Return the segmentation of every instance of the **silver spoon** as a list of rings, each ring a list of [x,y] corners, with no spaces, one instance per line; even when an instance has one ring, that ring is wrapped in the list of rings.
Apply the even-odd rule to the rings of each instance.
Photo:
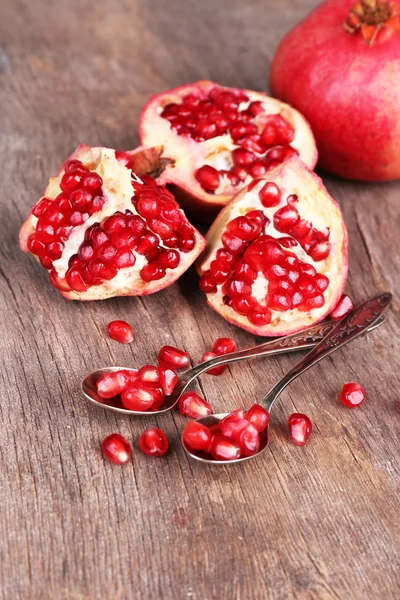
[[[100,369],[85,376],[81,384],[83,393],[86,399],[105,409],[133,416],[141,415],[146,416],[164,413],[172,409],[177,403],[192,381],[202,374],[215,367],[242,361],[251,358],[274,355],[313,348],[325,336],[335,327],[336,322],[321,323],[301,332],[272,340],[268,342],[209,360],[187,370],[179,375],[178,382],[172,395],[166,397],[162,406],[157,411],[135,411],[124,408],[118,398],[104,399],[98,395],[96,384],[101,375],[108,372],[114,372],[122,369],[127,370],[136,370],[123,367],[109,367]],[[371,329],[380,325],[384,321],[384,316],[382,320],[372,325]]]
[[[340,321],[336,322],[325,337],[303,358],[279,380],[260,403],[270,414],[275,401],[288,384],[311,367],[333,352],[367,331],[381,324],[383,318],[382,313],[388,308],[393,296],[387,292],[369,300],[354,309]],[[268,426],[260,437],[260,449],[257,454],[250,456],[228,461],[215,460],[205,453],[196,453],[187,446],[182,438],[183,447],[189,456],[204,463],[221,464],[229,464],[241,462],[258,456],[267,446],[269,441]],[[221,413],[198,419],[197,421],[209,427],[216,424],[230,413]]]

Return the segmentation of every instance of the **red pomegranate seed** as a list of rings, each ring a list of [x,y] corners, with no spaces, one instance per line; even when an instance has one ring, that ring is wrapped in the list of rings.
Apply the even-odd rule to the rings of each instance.
[[[164,346],[159,350],[158,360],[161,366],[168,367],[172,369],[178,369],[183,368],[189,366],[190,362],[190,358],[189,354],[184,351],[171,346]]]
[[[34,216],[38,217],[42,216],[47,209],[51,207],[54,201],[50,199],[48,199],[44,197],[33,207],[31,212]]]
[[[211,405],[196,393],[191,391],[182,395],[179,401],[179,409],[182,414],[190,417],[196,419],[212,414],[213,410]]]
[[[251,423],[247,422],[246,426],[242,429],[237,440],[239,444],[241,451],[241,456],[251,456],[256,454],[259,452],[260,444],[260,435],[256,427]]]
[[[83,279],[81,274],[77,268],[70,268],[67,272],[65,276],[66,281],[72,290],[79,292],[86,291],[88,288],[88,286]]]
[[[142,280],[148,282],[161,279],[166,276],[166,272],[164,268],[154,263],[149,263],[142,268],[140,272],[140,277],[141,275]]]
[[[178,382],[178,377],[173,369],[163,367],[159,367],[160,380],[160,384],[162,388],[165,395],[167,396],[172,394]]]
[[[204,165],[195,171],[195,178],[200,184],[203,189],[207,191],[216,191],[220,184],[220,176],[218,171],[214,168],[208,165]]]
[[[160,383],[160,372],[158,367],[151,365],[144,365],[138,372],[137,376],[140,381],[144,383]]]
[[[134,163],[134,159],[130,155],[125,152],[116,150],[115,152],[115,156],[116,160],[125,166],[129,169],[133,169]]]
[[[274,225],[277,230],[281,232],[286,233],[290,232],[291,228],[299,221],[299,214],[297,210],[294,206],[289,206],[283,207],[274,213]]]
[[[362,404],[366,397],[366,393],[364,388],[360,384],[353,382],[344,384],[340,394],[340,399],[343,405],[349,408],[353,408],[358,406]]]
[[[235,148],[232,152],[232,158],[234,165],[239,167],[248,166],[254,162],[256,158],[254,154],[248,150],[241,148]]]
[[[232,235],[243,240],[249,241],[255,239],[259,234],[261,230],[261,226],[255,221],[251,219],[246,216],[238,216],[231,221],[227,224],[226,231]]]
[[[257,303],[254,297],[250,296],[245,296],[241,297],[236,297],[232,299],[232,308],[240,314],[247,315],[249,312]]]
[[[212,435],[208,427],[200,423],[191,421],[186,424],[183,433],[183,440],[186,445],[190,448],[194,450],[207,450],[210,444]]]
[[[78,189],[81,184],[82,178],[80,174],[73,172],[65,173],[62,178],[60,182],[60,188],[64,193],[69,194],[75,190]]]
[[[141,237],[137,246],[135,250],[138,254],[144,255],[157,246],[159,241],[157,236],[153,233],[148,231]]]
[[[308,252],[308,253],[315,262],[321,261],[325,259],[329,256],[331,248],[331,244],[328,242],[321,242],[314,245]]]
[[[329,315],[331,320],[337,320],[341,319],[345,316],[354,308],[354,304],[351,298],[347,295],[343,294],[336,305],[333,310]]]
[[[263,407],[258,404],[255,404],[247,411],[246,418],[256,428],[259,433],[262,433],[267,427],[269,423],[270,419],[270,415]]]
[[[222,242],[226,249],[230,251],[233,254],[238,254],[242,252],[246,246],[247,242],[240,238],[233,235],[226,231],[222,236]]]
[[[266,147],[262,140],[261,136],[257,134],[249,135],[244,138],[241,142],[241,146],[246,149],[254,153],[258,154],[262,154],[266,151]]]
[[[257,276],[257,271],[254,269],[247,263],[243,260],[239,260],[235,265],[233,273],[236,280],[243,281],[251,286],[253,284]]]
[[[212,276],[215,283],[220,283],[225,282],[231,272],[231,268],[229,264],[222,260],[213,260],[210,264],[210,271]]]
[[[257,306],[249,311],[247,315],[248,320],[254,325],[259,326],[263,326],[269,324],[271,321],[272,316],[270,311],[267,307]]]
[[[146,454],[150,456],[154,456],[158,457],[164,455],[167,451],[169,446],[168,441],[164,433],[161,429],[157,428],[151,428],[146,430],[141,434],[139,442],[141,450]]]
[[[288,420],[289,432],[291,440],[294,444],[298,446],[302,446],[306,444],[311,434],[312,430],[312,423],[308,416],[300,413],[294,413],[290,415]]]
[[[164,395],[160,388],[156,387],[151,387],[142,382],[138,382],[138,383],[131,385],[126,389],[122,391],[121,396],[122,403],[124,407],[130,410],[142,411],[146,411],[153,407],[154,408],[159,407],[162,403],[164,399]]]
[[[84,211],[88,209],[92,201],[92,194],[87,190],[82,189],[78,189],[70,194],[69,198],[71,202],[73,207],[80,211]]]
[[[195,243],[195,239],[193,235],[192,235],[188,237],[183,237],[179,242],[179,247],[182,252],[189,252],[193,250]]]
[[[214,343],[212,350],[215,354],[221,355],[228,354],[234,352],[237,348],[236,342],[230,338],[218,338]]]
[[[244,296],[251,295],[251,285],[242,281],[233,279],[228,282],[226,289],[226,293],[231,297]]]
[[[175,250],[171,249],[172,250],[166,250],[161,250],[157,259],[157,263],[162,266],[166,268],[174,269],[179,265],[180,261],[180,257],[179,253]]]
[[[219,366],[213,368],[206,372],[208,374],[216,376],[220,375],[225,372],[226,368],[226,366]],[[218,355],[217,353],[213,352],[205,352],[202,357],[201,362],[205,362],[212,359],[217,357]]]
[[[131,447],[128,441],[122,436],[118,434],[111,434],[104,439],[101,445],[102,452],[106,458],[115,464],[122,465],[128,462],[131,458]]]
[[[28,239],[27,245],[30,252],[37,256],[45,256],[47,251],[45,243],[37,239],[36,238],[35,234],[31,234]]]
[[[259,192],[259,198],[263,206],[267,207],[271,207],[275,206],[279,204],[281,200],[281,192],[279,188],[275,183],[271,182],[267,182],[261,189]]]
[[[114,372],[104,373],[98,380],[96,384],[97,393],[101,398],[108,399],[114,397],[119,394],[125,389],[128,384],[129,379],[126,371],[120,370]]]
[[[209,449],[210,453],[215,460],[222,460],[226,461],[233,460],[240,458],[241,453],[239,445],[233,441],[221,435],[215,434],[212,439]]]
[[[245,417],[241,417],[236,413],[232,413],[221,419],[219,424],[220,430],[225,437],[233,439],[238,442],[241,431],[249,425],[249,421],[244,418]]]
[[[96,191],[100,189],[103,183],[103,181],[101,177],[95,172],[89,172],[83,179],[83,187],[91,191]]]
[[[206,271],[201,277],[199,281],[199,286],[202,291],[208,294],[209,293],[213,293],[217,292],[217,288],[216,281],[209,271]]]

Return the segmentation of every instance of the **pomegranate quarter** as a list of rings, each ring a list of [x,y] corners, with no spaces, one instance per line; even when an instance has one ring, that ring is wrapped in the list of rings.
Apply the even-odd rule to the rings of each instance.
[[[200,289],[207,294],[208,303],[226,320],[255,334],[263,336],[281,336],[301,330],[321,320],[332,311],[341,296],[347,277],[348,266],[346,229],[339,206],[328,193],[319,178],[308,170],[297,157],[292,157],[272,170],[263,178],[256,179],[233,199],[231,203],[221,212],[209,230],[207,237],[208,245],[197,266],[200,277]]]
[[[202,220],[210,220],[240,189],[290,156],[299,154],[304,162],[313,169],[317,161],[317,153],[314,138],[309,125],[301,114],[289,106],[260,92],[223,87],[209,81],[201,81],[163,92],[150,98],[141,114],[139,127],[142,144],[147,147],[161,148],[159,182],[171,185],[183,207]]]
[[[67,299],[94,300],[126,295],[143,295],[156,292],[172,284],[193,262],[205,246],[205,240],[188,221],[171,193],[149,177],[138,178],[132,170],[134,159],[129,154],[111,149],[80,145],[63,165],[57,175],[51,178],[43,196],[33,208],[20,233],[21,250],[32,253],[49,272],[51,282]]]

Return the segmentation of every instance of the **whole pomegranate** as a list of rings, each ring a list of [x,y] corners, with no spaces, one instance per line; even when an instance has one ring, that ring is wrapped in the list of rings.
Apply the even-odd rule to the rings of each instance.
[[[215,220],[207,235],[208,246],[197,265],[200,276],[200,287],[207,296],[208,303],[228,321],[258,335],[267,336],[286,335],[305,328],[322,319],[332,311],[341,296],[346,280],[348,267],[346,230],[339,206],[329,195],[319,178],[308,170],[299,158],[293,156],[260,179],[256,179],[237,195]]]
[[[163,92],[150,98],[141,114],[139,127],[142,144],[147,148],[147,155],[159,152],[158,182],[169,185],[183,207],[189,212],[202,220],[210,220],[234,195],[254,178],[261,176],[289,156],[297,153],[312,170],[317,162],[317,154],[314,138],[309,126],[301,114],[289,106],[260,92],[223,87],[210,81],[201,81]],[[143,160],[139,150],[138,160]]]
[[[33,208],[20,233],[20,242],[22,250],[32,253],[49,272],[50,281],[67,299],[94,300],[123,295],[143,295],[152,293],[171,285],[193,262],[205,246],[205,240],[188,221],[171,193],[145,174],[141,180],[132,169],[135,162],[143,171],[151,171],[150,154],[139,160],[130,154],[105,148],[80,145],[62,166],[57,175],[51,178],[43,196]]]
[[[400,22],[400,0],[326,0],[288,33],[280,43],[272,64],[270,79],[271,92],[277,97],[291,104],[303,113],[310,123],[317,142],[320,166],[337,175],[351,179],[378,181],[392,180],[400,177]]]

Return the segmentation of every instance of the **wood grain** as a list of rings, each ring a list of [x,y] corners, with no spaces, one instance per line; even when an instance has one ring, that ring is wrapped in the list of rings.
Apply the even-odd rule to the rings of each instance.
[[[309,0],[201,1],[111,0],[58,2],[3,0],[0,27],[0,137],[2,218],[0,224],[1,348],[2,352],[0,421],[2,436],[1,448],[0,573],[2,599],[45,600],[265,600],[396,600],[400,597],[399,444],[399,306],[396,300],[386,325],[363,339],[357,340],[292,384],[275,408],[271,448],[257,461],[230,468],[209,468],[188,461],[177,440],[185,419],[175,412],[156,419],[171,441],[171,450],[164,459],[153,460],[135,450],[132,463],[121,469],[104,462],[99,449],[102,438],[116,430],[136,444],[141,431],[155,422],[151,417],[135,420],[105,412],[82,401],[78,382],[87,371],[107,364],[135,365],[154,360],[157,349],[166,342],[188,349],[196,362],[217,336],[232,335],[243,348],[258,340],[223,321],[207,307],[191,271],[166,291],[143,299],[128,298],[90,303],[67,302],[48,284],[46,271],[18,250],[18,229],[48,179],[78,142],[127,149],[137,144],[136,124],[140,110],[150,93],[205,77],[230,85],[265,90],[269,65],[279,38],[316,3]],[[358,302],[381,290],[399,290],[399,183],[380,185],[353,184],[326,177],[326,184],[343,209],[350,235],[350,272],[348,290]],[[216,409],[229,409],[259,397],[296,360],[293,355],[234,366],[221,379],[204,376],[197,386]],[[316,427],[311,443],[301,450],[288,444],[285,421],[292,410],[307,412]],[[369,395],[363,409],[351,411],[341,407],[335,397],[345,380],[362,381]],[[108,339],[104,332],[108,321],[125,317],[136,330],[136,341],[126,348]]]

